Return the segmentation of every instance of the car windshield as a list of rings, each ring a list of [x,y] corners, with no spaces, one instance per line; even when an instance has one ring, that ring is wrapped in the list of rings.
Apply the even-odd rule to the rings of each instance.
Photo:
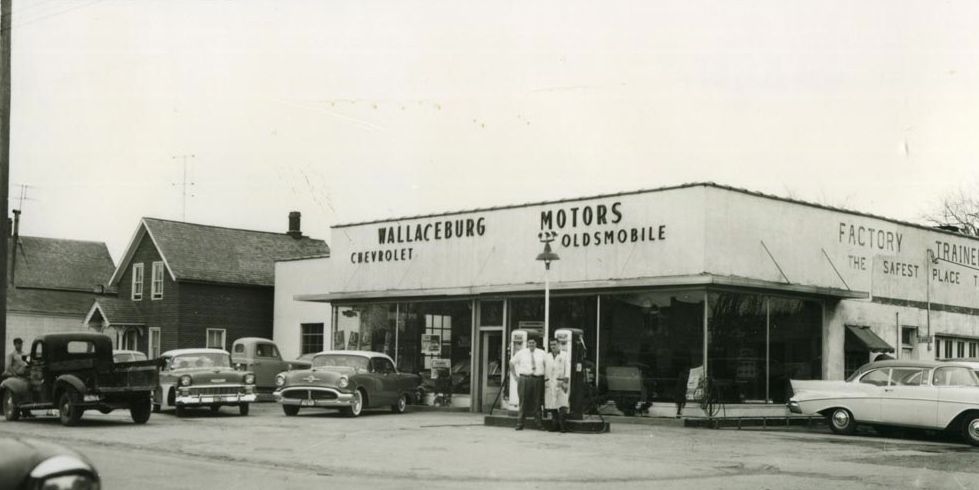
[[[230,359],[228,353],[194,353],[192,354],[185,354],[177,356],[173,359],[170,365],[172,369],[205,368],[218,367],[230,367]]]
[[[368,360],[365,356],[341,354],[327,354],[315,356],[312,361],[312,367],[347,367],[367,370],[368,365]]]

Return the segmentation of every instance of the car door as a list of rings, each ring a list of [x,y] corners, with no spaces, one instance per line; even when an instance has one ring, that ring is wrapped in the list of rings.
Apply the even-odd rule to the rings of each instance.
[[[888,386],[890,377],[890,368],[877,368],[869,371],[861,376],[857,382],[853,384],[853,391],[846,401],[853,413],[854,419],[863,422],[876,422],[880,420],[880,403],[884,388]]]
[[[937,417],[934,426],[945,427],[965,408],[975,406],[975,391],[978,385],[976,375],[968,368],[959,366],[937,367],[932,377],[932,383],[937,387]]]
[[[399,395],[398,382],[398,377],[396,371],[392,362],[385,357],[375,357],[371,359],[371,369],[378,382],[378,393],[374,395],[376,401],[375,405],[385,405],[394,403]]]
[[[880,403],[880,422],[886,424],[931,428],[935,424],[938,401],[938,395],[937,388],[928,382],[929,369],[918,367],[895,367],[891,369],[890,383],[884,388]]]

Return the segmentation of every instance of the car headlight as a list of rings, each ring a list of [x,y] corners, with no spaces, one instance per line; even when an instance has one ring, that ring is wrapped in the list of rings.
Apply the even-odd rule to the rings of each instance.
[[[285,385],[285,378],[282,374],[278,374],[275,379],[275,384],[280,387]]]
[[[255,378],[254,374],[250,373],[244,375],[244,383],[247,384],[254,384],[255,380]]]
[[[339,378],[338,382],[338,386],[341,388],[346,388],[349,384],[349,379],[345,376],[343,376]]]
[[[187,375],[183,375],[182,377],[181,375],[179,382],[180,382],[180,386],[189,386],[192,384],[192,380],[191,376]]]

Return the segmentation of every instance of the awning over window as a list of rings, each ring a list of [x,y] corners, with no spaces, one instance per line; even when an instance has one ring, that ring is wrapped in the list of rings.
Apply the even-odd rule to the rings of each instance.
[[[893,352],[896,350],[870,329],[869,326],[847,325],[846,327],[850,332],[872,352]]]

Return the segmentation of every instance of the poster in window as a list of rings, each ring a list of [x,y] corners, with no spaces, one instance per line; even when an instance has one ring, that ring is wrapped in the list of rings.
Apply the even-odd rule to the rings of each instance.
[[[440,355],[442,351],[441,340],[440,335],[427,334],[423,334],[421,339],[422,347],[422,353],[426,355]]]
[[[359,350],[359,332],[350,332],[348,339],[348,343],[347,350]]]
[[[341,330],[338,330],[334,339],[334,349],[339,350],[343,350],[345,343],[345,331]]]

